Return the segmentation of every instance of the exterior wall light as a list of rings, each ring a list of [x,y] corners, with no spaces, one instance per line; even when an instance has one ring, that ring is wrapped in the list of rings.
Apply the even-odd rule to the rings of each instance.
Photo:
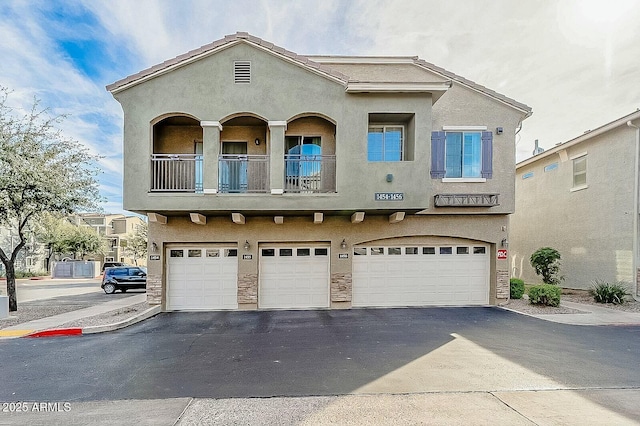
[[[507,248],[509,244],[508,240],[505,238],[504,237],[501,241],[501,246],[505,248]]]
[[[256,146],[257,145],[260,145],[260,141],[259,138],[256,138],[254,142]]]
[[[244,249],[248,251],[250,248],[251,247],[249,242],[248,241],[247,239],[244,244]]]
[[[342,243],[341,241],[340,246],[342,249],[346,249],[347,248],[347,244],[345,239],[343,237]]]
[[[151,246],[151,250],[153,253],[157,253],[158,249],[158,246],[156,242],[152,242]]]

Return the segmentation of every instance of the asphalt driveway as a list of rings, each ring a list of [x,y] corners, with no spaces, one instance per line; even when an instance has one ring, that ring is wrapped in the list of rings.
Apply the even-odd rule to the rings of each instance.
[[[583,388],[640,388],[640,327],[582,327],[550,323],[494,308],[425,308],[421,309],[367,309],[316,311],[165,313],[130,328],[102,335],[49,339],[14,339],[0,342],[1,376],[0,400],[75,401],[194,397],[207,398],[330,395],[358,393]]]

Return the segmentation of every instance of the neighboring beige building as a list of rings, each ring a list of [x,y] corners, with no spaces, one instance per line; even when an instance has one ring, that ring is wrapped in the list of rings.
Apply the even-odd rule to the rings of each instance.
[[[96,233],[103,237],[107,242],[107,251],[102,255],[97,255],[90,256],[92,260],[98,261],[102,264],[105,262],[121,262],[132,265],[135,263],[134,259],[127,256],[124,251],[124,241],[134,233],[135,233],[138,226],[144,224],[144,220],[137,216],[127,216],[120,214],[80,213],[68,217],[69,221],[78,226],[86,226],[94,229]],[[138,265],[146,265],[146,258],[137,260]]]
[[[498,304],[509,296],[509,261],[503,258],[508,232],[508,215],[514,212],[515,133],[532,111],[527,106],[414,57],[346,57],[298,55],[245,33],[234,34],[107,86],[124,110],[124,208],[149,217],[148,300],[168,310],[270,309],[477,305]]]
[[[563,285],[571,288],[588,289],[596,278],[611,282],[624,281],[629,283],[633,292],[637,295],[638,247],[638,162],[640,111],[636,111],[543,152],[517,164],[516,187],[516,212],[511,218],[510,245],[512,275],[531,283],[540,282],[529,262],[530,255],[540,247],[549,246],[558,250],[562,257],[561,275],[565,278]]]

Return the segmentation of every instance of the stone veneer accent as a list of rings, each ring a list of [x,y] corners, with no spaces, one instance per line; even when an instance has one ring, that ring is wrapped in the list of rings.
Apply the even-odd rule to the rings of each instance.
[[[352,273],[331,273],[331,284],[330,288],[331,294],[331,302],[350,302],[352,299]]]
[[[147,283],[146,287],[147,301],[150,305],[160,305],[162,302],[162,281],[161,276],[153,274],[149,274],[147,277]]]
[[[243,274],[238,276],[238,304],[256,304],[258,300],[258,274]]]
[[[508,299],[510,296],[510,279],[508,270],[497,270],[496,293],[496,298],[501,299]]]

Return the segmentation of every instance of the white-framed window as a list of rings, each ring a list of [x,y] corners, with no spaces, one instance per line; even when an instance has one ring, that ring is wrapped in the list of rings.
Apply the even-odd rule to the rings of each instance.
[[[586,154],[579,156],[572,159],[573,163],[573,189],[582,189],[587,187],[587,158]]]
[[[482,136],[481,132],[446,132],[445,155],[445,161],[446,173],[445,178],[481,178],[482,156]]]
[[[374,125],[369,126],[367,152],[368,161],[373,162],[396,162],[405,160],[404,159],[405,129],[403,125]]]
[[[443,126],[443,131],[433,131],[431,137],[431,169],[430,174],[432,179],[441,179],[445,182],[483,182],[493,177],[493,133],[486,130],[486,126]]]

